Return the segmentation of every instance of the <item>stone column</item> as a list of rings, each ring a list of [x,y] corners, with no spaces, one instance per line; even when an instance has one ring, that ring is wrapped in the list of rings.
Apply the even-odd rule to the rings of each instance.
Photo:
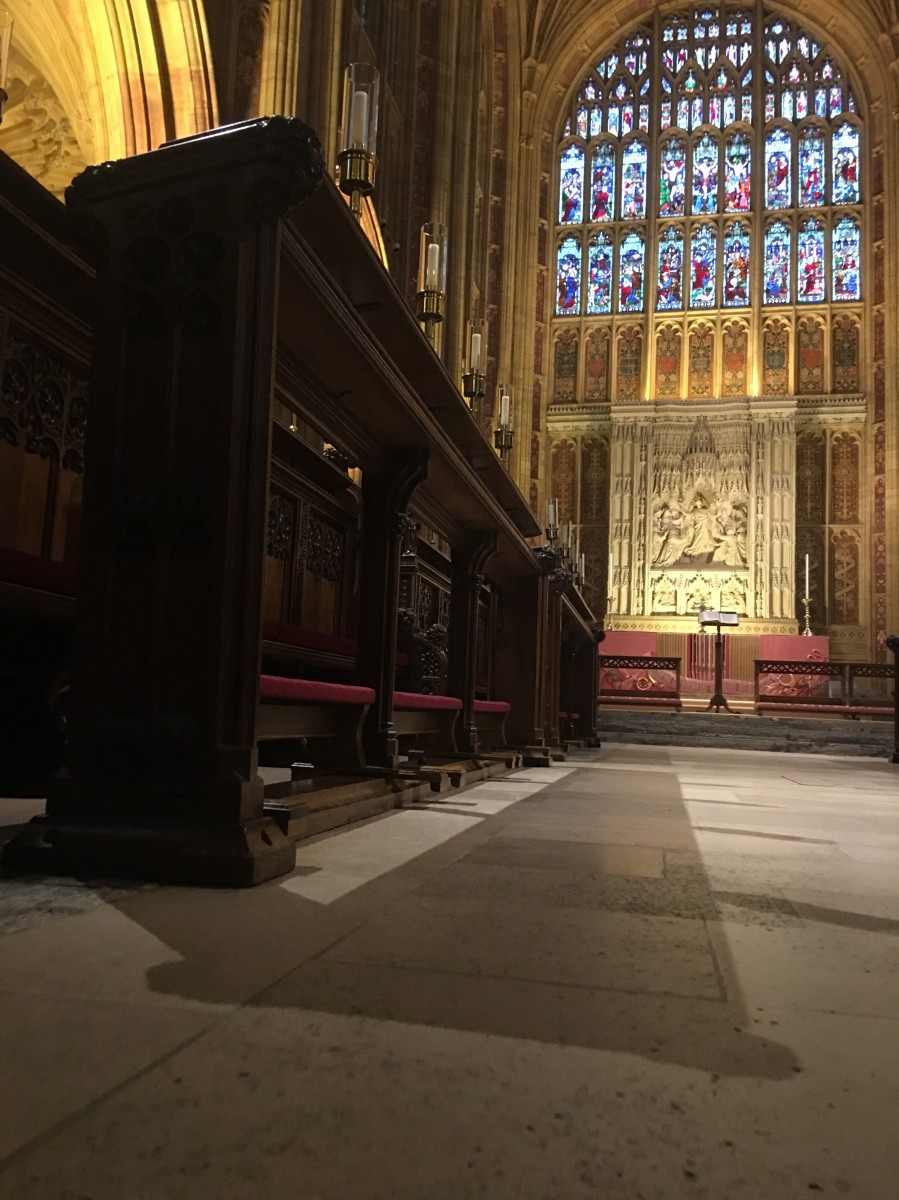
[[[76,627],[76,666],[70,699],[68,771],[49,798],[47,814],[25,830],[6,850],[6,869],[231,885],[255,884],[293,868],[294,849],[264,812],[255,744],[263,567],[281,215],[312,192],[321,179],[322,153],[314,133],[300,121],[277,118],[246,123],[167,145],[156,152],[86,170],[69,189],[66,202],[96,243],[97,297]]]

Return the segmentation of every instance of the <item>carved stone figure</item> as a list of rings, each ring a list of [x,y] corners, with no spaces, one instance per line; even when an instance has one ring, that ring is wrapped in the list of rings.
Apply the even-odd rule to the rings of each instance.
[[[663,576],[654,584],[652,599],[652,607],[654,612],[676,608],[676,590],[673,582],[668,576]]]

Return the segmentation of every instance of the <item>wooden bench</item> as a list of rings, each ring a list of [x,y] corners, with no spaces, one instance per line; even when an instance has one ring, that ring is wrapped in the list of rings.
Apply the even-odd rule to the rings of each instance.
[[[504,748],[507,742],[505,728],[506,717],[511,710],[511,705],[506,701],[475,700],[473,708],[475,726],[477,730],[479,748],[486,751]]]
[[[372,688],[267,675],[260,676],[260,699],[256,734],[261,766],[288,766],[299,757],[317,765],[357,768],[364,766],[361,735],[363,722],[375,695]]]
[[[402,751],[417,750],[442,755],[454,755],[456,751],[454,732],[458,714],[462,707],[462,701],[455,697],[395,691],[393,699],[393,719]]]

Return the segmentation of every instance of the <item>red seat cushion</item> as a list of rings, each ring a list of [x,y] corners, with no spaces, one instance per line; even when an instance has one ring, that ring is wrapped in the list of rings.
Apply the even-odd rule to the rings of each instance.
[[[74,596],[76,591],[77,567],[72,563],[65,563],[11,549],[0,548],[0,578],[5,582],[67,596]]]
[[[511,711],[511,705],[507,702],[500,701],[474,700],[474,713],[507,713]]]
[[[399,709],[412,710],[438,709],[443,710],[461,710],[463,701],[454,697],[402,692],[394,692],[394,707]]]
[[[260,695],[263,700],[281,700],[310,703],[355,704],[371,704],[375,698],[375,691],[366,687],[318,682],[313,680],[286,678],[278,676],[262,675],[260,679]]]

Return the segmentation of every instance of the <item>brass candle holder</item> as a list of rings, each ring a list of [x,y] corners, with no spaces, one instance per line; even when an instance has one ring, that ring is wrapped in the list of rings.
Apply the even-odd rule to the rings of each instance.
[[[483,370],[483,364],[486,360],[487,333],[486,322],[483,318],[473,318],[468,323],[468,332],[462,379],[462,391],[476,420],[480,419],[481,402],[486,393],[486,375]]]
[[[418,287],[416,295],[417,309],[417,319],[424,324],[429,341],[434,342],[436,325],[443,321],[446,293],[447,251],[447,228],[441,224],[432,222],[424,224],[421,230]]]
[[[345,70],[342,126],[344,145],[338,154],[339,189],[350,197],[351,211],[357,220],[361,220],[362,198],[373,190],[376,166],[376,145],[379,89],[379,75],[376,69],[368,63],[351,63]]]

